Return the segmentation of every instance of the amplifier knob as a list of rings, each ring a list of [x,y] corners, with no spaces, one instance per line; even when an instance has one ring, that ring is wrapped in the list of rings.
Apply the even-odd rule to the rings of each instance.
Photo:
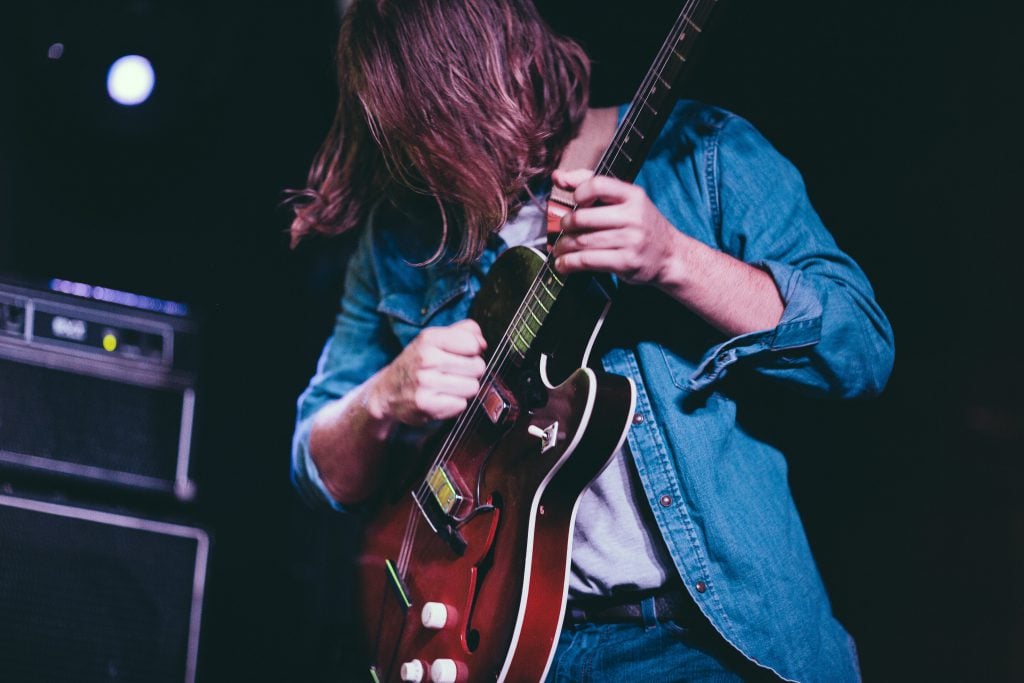
[[[430,669],[432,683],[456,683],[458,671],[456,663],[450,659],[438,659],[433,662]]]
[[[437,602],[428,602],[423,605],[421,613],[421,621],[423,626],[428,629],[437,630],[444,628],[448,620],[448,612],[447,608],[444,604]]]
[[[408,683],[422,683],[425,672],[422,662],[419,659],[406,662],[401,665],[400,674],[401,681]]]

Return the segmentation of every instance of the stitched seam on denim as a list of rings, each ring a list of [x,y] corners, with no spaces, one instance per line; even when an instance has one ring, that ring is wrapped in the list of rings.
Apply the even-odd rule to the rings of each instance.
[[[583,650],[580,656],[580,665],[581,683],[587,683],[591,678],[591,674],[594,669],[594,662],[597,656],[600,652],[600,637],[599,632],[594,634],[597,641],[598,647],[594,647],[589,641],[584,643]]]
[[[722,234],[722,213],[720,203],[720,193],[718,173],[718,145],[722,127],[721,126],[714,128],[714,134],[708,137],[705,152],[705,183],[707,187],[708,197],[713,226],[720,239]]]
[[[665,363],[666,369],[672,379],[672,383],[678,388],[682,390],[688,390],[689,388],[685,383],[688,380],[682,380],[684,383],[681,384],[676,373],[672,371],[672,364],[669,359],[663,345],[659,344],[657,346]]]
[[[723,609],[715,593],[711,591],[713,583],[710,579],[710,570],[699,539],[689,514],[675,470],[671,463],[672,459],[657,428],[652,421],[647,421],[637,426],[648,431],[649,440],[653,442],[658,456],[657,463],[662,471],[659,481],[668,482],[671,494],[678,502],[679,518],[697,562],[701,577],[711,594],[709,596],[717,607],[717,613],[724,621],[723,627],[730,634],[734,632],[734,628],[727,614]],[[638,407],[642,406],[648,414],[652,414],[646,388],[641,381],[637,381],[637,394]],[[640,379],[639,367],[634,355],[629,352],[623,352],[624,360],[634,378]],[[642,460],[634,457],[634,461],[639,473],[643,476],[645,469]],[[654,501],[648,498],[648,502],[657,520],[660,513]],[[645,487],[645,494],[651,495]],[[673,563],[678,561],[673,556]],[[672,550],[670,545],[669,550],[671,556]]]

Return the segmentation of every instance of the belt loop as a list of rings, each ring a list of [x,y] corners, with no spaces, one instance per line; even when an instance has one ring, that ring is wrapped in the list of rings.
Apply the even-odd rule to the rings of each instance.
[[[644,628],[649,630],[657,625],[658,619],[655,597],[650,596],[642,599],[640,604]]]

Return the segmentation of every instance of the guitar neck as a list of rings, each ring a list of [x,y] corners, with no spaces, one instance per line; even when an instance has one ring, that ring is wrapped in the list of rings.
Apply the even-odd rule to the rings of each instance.
[[[635,179],[658,134],[667,120],[677,96],[674,88],[696,41],[718,0],[687,0],[683,8],[631,102],[610,143],[595,167],[595,173],[631,182]],[[537,301],[538,308],[545,312],[554,301],[563,286],[562,278],[555,273],[553,257],[549,257],[538,280],[542,283],[530,293]],[[571,194],[559,188],[553,188],[550,199],[571,209],[575,208]],[[525,322],[512,331],[532,341],[536,331]]]
[[[617,128],[612,140],[595,167],[595,173],[631,182],[635,179],[658,134],[665,123],[677,97],[675,87],[696,42],[718,0],[688,0],[676,20],[647,73],[637,90],[625,115]],[[570,194],[555,187],[551,194],[551,199],[570,208],[575,208]]]
[[[718,0],[688,0],[633,98],[630,106],[608,147],[595,168],[595,173],[631,182],[635,179],[655,139],[665,123],[677,97],[674,88],[696,41]]]

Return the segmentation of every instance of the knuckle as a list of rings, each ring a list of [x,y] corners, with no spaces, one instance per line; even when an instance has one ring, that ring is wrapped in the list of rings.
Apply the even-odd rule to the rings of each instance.
[[[440,359],[440,352],[435,346],[429,346],[424,348],[420,351],[419,358],[420,362],[418,367],[422,368],[427,368],[436,366]]]
[[[430,400],[428,392],[422,389],[417,389],[413,395],[413,404],[416,409],[422,412],[427,412],[430,407]]]

